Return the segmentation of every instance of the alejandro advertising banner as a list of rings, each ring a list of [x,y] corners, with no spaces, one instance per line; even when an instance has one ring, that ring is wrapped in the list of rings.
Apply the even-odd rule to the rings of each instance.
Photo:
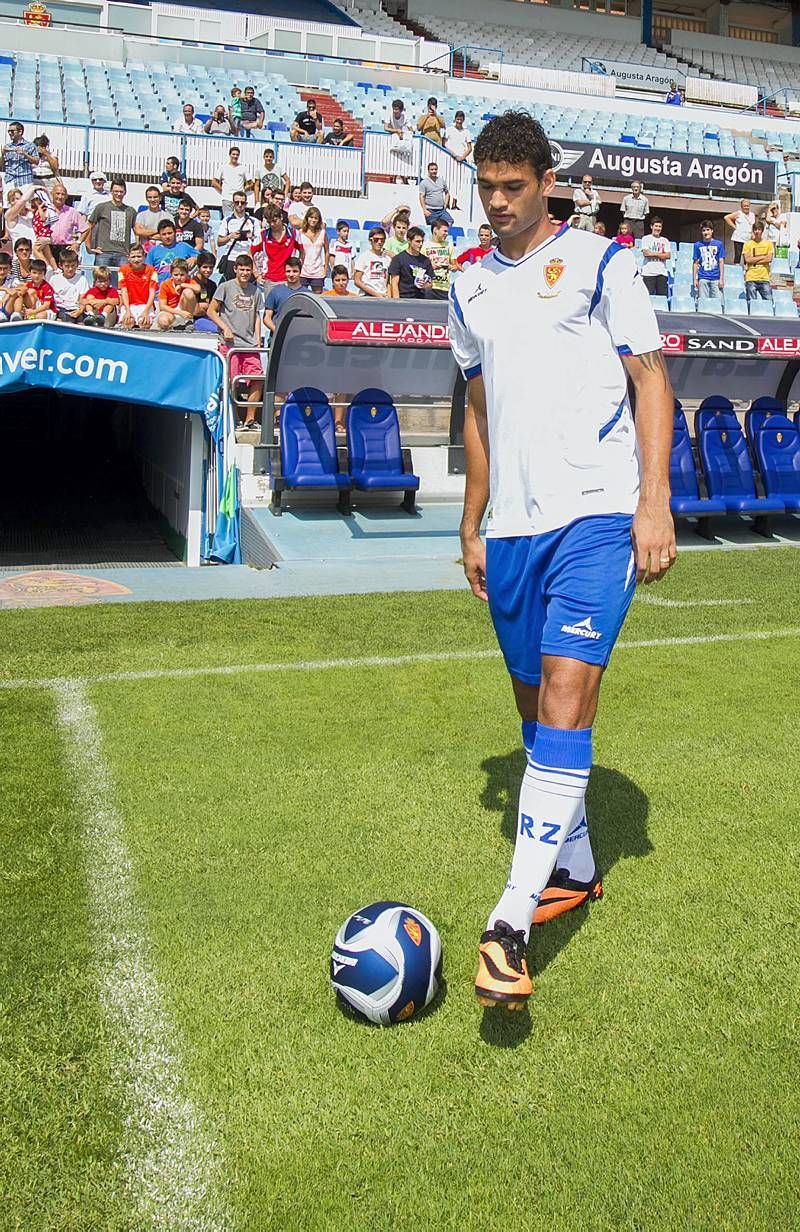
[[[615,77],[619,87],[667,94],[673,81],[683,88],[685,84],[685,74],[677,69],[670,69],[663,66],[645,65],[631,62],[584,57],[582,61],[582,72]]]
[[[628,184],[635,179],[643,181],[645,189],[658,187],[681,188],[702,192],[709,189],[737,196],[753,194],[759,196],[774,195],[777,187],[776,165],[771,161],[749,160],[714,155],[648,150],[634,147],[575,142],[561,144],[551,140],[555,170],[558,177],[580,179],[586,173],[605,182]]]

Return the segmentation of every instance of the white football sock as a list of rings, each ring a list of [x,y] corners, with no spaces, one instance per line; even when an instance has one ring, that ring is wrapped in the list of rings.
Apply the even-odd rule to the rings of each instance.
[[[548,727],[538,722],[532,752],[529,756],[520,791],[517,833],[511,869],[505,891],[489,919],[487,928],[492,929],[496,920],[502,919],[514,929],[523,931],[527,937],[541,893],[548,881],[566,837],[584,814],[585,794],[591,766],[591,728],[572,730]]]
[[[566,870],[570,878],[582,882],[587,882],[592,878],[595,868],[595,862],[591,845],[587,816],[585,809],[566,838],[557,859],[556,868],[560,870]]]

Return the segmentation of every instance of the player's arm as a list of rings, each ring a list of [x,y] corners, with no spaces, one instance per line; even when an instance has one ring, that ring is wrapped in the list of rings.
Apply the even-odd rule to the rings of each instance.
[[[641,465],[641,483],[638,505],[633,519],[632,536],[635,557],[637,581],[653,582],[662,578],[676,558],[675,530],[670,508],[669,462],[672,442],[674,397],[661,349],[641,354],[623,356],[623,363],[636,391],[636,433]]]
[[[482,374],[478,374],[467,382],[467,405],[464,429],[466,476],[463,513],[460,528],[462,555],[464,571],[474,595],[486,602],[487,598],[485,578],[486,556],[485,546],[480,536],[481,523],[489,501],[489,443],[485,388]]]

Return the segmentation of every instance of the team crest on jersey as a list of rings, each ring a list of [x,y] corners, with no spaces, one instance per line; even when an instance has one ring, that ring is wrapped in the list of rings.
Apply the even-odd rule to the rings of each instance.
[[[544,267],[544,277],[548,290],[545,292],[539,292],[540,297],[550,297],[555,294],[559,294],[554,289],[565,271],[566,267],[565,262],[560,258],[556,258],[551,259]]]

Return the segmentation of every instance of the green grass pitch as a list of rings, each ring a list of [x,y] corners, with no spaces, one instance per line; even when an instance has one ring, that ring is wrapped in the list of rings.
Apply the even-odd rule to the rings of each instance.
[[[501,661],[493,657],[381,666],[89,682],[151,953],[192,1099],[219,1144],[226,1225],[238,1229],[561,1229],[655,1230],[786,1228],[796,1221],[800,1116],[798,1045],[798,638],[735,640],[739,633],[799,627],[800,553],[790,550],[685,555],[669,580],[635,601],[622,642],[730,635],[729,641],[619,648],[603,685],[588,813],[606,892],[603,902],[535,931],[531,951],[536,987],[529,1014],[481,1011],[472,994],[477,937],[507,875],[522,764],[518,727]],[[131,1207],[122,1151],[123,1113],[115,1077],[117,1042],[102,1007],[75,789],[48,688],[0,689],[2,872],[0,882],[0,1227],[143,1232]],[[269,602],[125,605],[0,614],[0,680],[490,649],[495,645],[485,608],[465,593],[429,593]],[[432,1012],[392,1030],[362,1026],[339,1012],[327,982],[327,962],[335,929],[352,910],[381,896],[404,899],[431,916],[443,936],[446,986]]]

